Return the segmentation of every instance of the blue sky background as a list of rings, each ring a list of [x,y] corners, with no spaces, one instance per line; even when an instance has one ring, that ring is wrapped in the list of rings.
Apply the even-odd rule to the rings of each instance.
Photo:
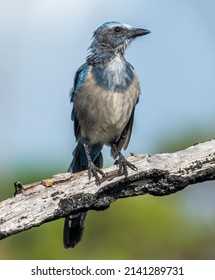
[[[70,120],[71,106],[69,102],[69,92],[72,86],[74,75],[78,67],[85,61],[86,53],[93,32],[98,26],[107,21],[116,20],[151,30],[152,34],[136,40],[130,45],[126,53],[127,60],[134,66],[141,85],[142,93],[136,112],[133,132],[130,144],[125,154],[133,153],[150,153],[158,151],[162,152],[160,144],[169,139],[180,137],[189,131],[197,131],[209,133],[214,126],[215,112],[214,108],[215,104],[215,20],[214,15],[215,1],[181,0],[138,0],[130,1],[112,0],[104,1],[94,0],[90,1],[84,0],[75,1],[65,0],[0,0],[0,126],[1,130],[0,145],[0,169],[2,174],[11,173],[21,166],[60,166],[66,170],[71,159],[75,143],[73,132],[73,125]],[[111,164],[109,149],[105,148],[105,162]]]

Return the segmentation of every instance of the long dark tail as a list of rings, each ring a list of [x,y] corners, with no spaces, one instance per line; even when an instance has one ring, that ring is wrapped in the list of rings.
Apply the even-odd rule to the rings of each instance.
[[[81,212],[83,213],[72,214],[65,218],[64,227],[63,239],[64,247],[67,248],[72,248],[76,246],[81,240],[83,235],[84,227],[85,220],[87,216],[87,212]],[[73,160],[69,167],[68,171],[72,173],[74,173],[82,171],[88,169],[88,163],[87,159],[83,145],[79,142],[74,151],[73,152]],[[94,163],[98,168],[102,168],[103,164],[103,159],[100,147],[94,146],[96,147],[91,148],[91,153],[90,151],[91,158]]]
[[[64,233],[63,237],[64,245],[65,248],[72,248],[74,247],[81,241],[84,229],[84,226],[85,220],[87,216],[87,212],[81,212],[83,213],[74,214],[69,216],[65,218],[64,227]]]

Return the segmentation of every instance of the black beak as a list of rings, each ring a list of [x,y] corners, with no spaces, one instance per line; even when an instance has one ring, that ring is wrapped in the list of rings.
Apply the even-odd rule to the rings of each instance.
[[[152,32],[146,29],[138,28],[134,28],[130,30],[130,31],[129,37],[131,38],[135,38],[141,36],[147,35],[148,34]]]

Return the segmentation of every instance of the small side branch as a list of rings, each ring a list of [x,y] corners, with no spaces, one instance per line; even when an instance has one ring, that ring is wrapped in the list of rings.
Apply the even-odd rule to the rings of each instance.
[[[118,166],[113,166],[103,170],[106,174],[100,186],[97,186],[94,179],[88,181],[88,172],[86,171],[74,174],[66,173],[53,176],[53,178],[22,186],[19,182],[15,182],[16,192],[15,196],[0,203],[0,239],[4,238],[40,225],[46,222],[61,218],[71,213],[89,210],[102,210],[108,207],[113,202],[119,198],[123,198],[147,194],[158,196],[162,196],[171,194],[181,190],[189,185],[211,180],[215,180],[215,139],[207,142],[198,144],[178,152],[149,155],[133,155],[127,159],[137,167],[138,171],[129,170],[127,179],[122,176],[118,176]]]

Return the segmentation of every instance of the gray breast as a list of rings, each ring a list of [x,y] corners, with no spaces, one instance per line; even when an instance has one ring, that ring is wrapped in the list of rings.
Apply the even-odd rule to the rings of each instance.
[[[95,71],[91,66],[86,78],[80,89],[79,93],[74,100],[74,108],[76,113],[76,117],[79,123],[80,127],[78,138],[80,139],[87,139],[90,144],[108,144],[119,137],[124,129],[130,118],[133,109],[137,102],[140,93],[139,84],[134,74],[130,83],[122,90],[113,90],[107,89],[103,86],[99,85],[95,77]]]

